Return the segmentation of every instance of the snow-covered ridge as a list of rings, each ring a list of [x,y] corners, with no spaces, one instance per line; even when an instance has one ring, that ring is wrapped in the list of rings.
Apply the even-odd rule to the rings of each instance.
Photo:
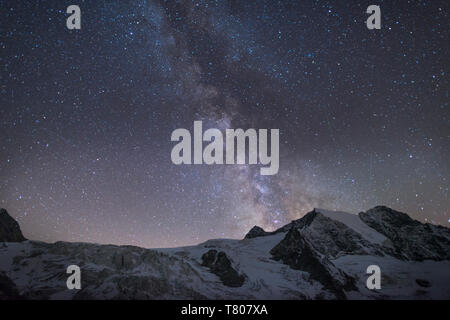
[[[317,209],[316,207],[315,211],[319,212],[332,220],[336,220],[343,223],[352,229],[360,234],[366,239],[372,243],[381,244],[388,239],[382,234],[378,232],[374,229],[370,227],[361,220],[358,214],[353,214],[345,212],[337,211],[331,211],[323,209]]]
[[[448,228],[419,223],[406,215],[386,207],[377,207],[358,214],[315,209],[303,217],[273,232],[266,232],[258,227],[253,228],[243,240],[221,239],[210,240],[195,246],[165,249],[146,249],[138,247],[59,242],[53,244],[24,240],[17,223],[11,220],[5,210],[0,218],[0,235],[8,241],[0,242],[0,299],[225,299],[368,299],[391,298],[414,299],[433,298],[450,299],[450,232]],[[373,291],[366,289],[366,268],[371,264],[378,264],[382,271],[382,290]],[[82,290],[68,290],[66,286],[66,267],[72,264],[78,265],[82,271]]]

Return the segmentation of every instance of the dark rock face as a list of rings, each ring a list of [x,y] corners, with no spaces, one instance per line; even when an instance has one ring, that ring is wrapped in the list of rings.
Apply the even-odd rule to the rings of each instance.
[[[327,289],[334,293],[337,299],[346,299],[346,291],[355,290],[355,280],[333,264],[332,260],[344,255],[363,255],[382,256],[389,255],[399,259],[422,261],[426,259],[437,260],[450,260],[450,229],[444,227],[427,224],[411,219],[408,215],[383,206],[379,206],[359,214],[359,217],[363,223],[385,236],[387,240],[382,243],[373,243],[364,238],[357,232],[341,222],[330,218],[319,211],[313,210],[300,219],[296,220],[274,232],[287,232],[283,240],[276,245],[270,252],[275,260],[280,261],[294,269],[305,271],[310,274],[310,278],[319,282]],[[425,280],[417,279],[416,283],[420,286],[427,287],[431,284]]]
[[[308,239],[308,234],[303,234],[302,229],[296,226],[305,226],[308,224],[300,223],[294,223],[282,241],[277,245],[270,252],[275,260],[280,260],[294,269],[305,271],[310,274],[311,279],[318,281],[327,289],[334,293],[337,299],[346,299],[345,291],[356,290],[353,279],[337,268],[330,262],[326,256],[317,251]],[[308,221],[313,217],[317,217],[317,214],[313,211],[303,218]]]
[[[349,254],[358,255],[365,255],[369,254],[382,256],[383,254],[381,246],[371,243],[365,239],[358,233],[341,222],[332,219],[315,210],[313,210],[300,219],[294,221],[287,225],[289,229],[284,228],[283,232],[290,232],[294,229],[298,230],[302,237],[304,239],[310,243],[311,248],[318,253],[325,256],[330,259],[338,258],[340,256]],[[282,232],[278,230],[274,232]]]
[[[450,260],[450,229],[440,226],[425,224],[412,219],[405,213],[399,212],[384,206],[379,206],[365,212],[361,212],[359,215],[362,221],[391,240],[396,250],[395,255],[399,258],[406,260],[412,260],[421,261],[428,259],[437,261],[444,260]]]
[[[5,209],[1,208],[0,211],[0,242],[21,242],[26,240],[22,234],[19,224],[11,217]]]
[[[270,233],[265,231],[261,228],[257,226],[255,226],[245,235],[244,239],[247,239],[254,238],[262,236],[269,235]]]
[[[231,262],[223,251],[217,252],[217,250],[210,250],[202,255],[202,265],[208,267],[215,274],[220,278],[224,285],[231,287],[238,287],[242,286],[245,280],[245,276],[238,273],[232,266]]]
[[[0,271],[0,300],[10,300],[25,299],[19,293],[16,286],[12,280],[3,272]]]
[[[382,255],[378,247],[370,243],[366,240],[358,233],[344,224],[338,221],[329,218],[320,213],[314,211],[301,218],[310,221],[306,224],[300,222],[294,225],[300,230],[303,230],[304,237],[307,238],[315,250],[329,258],[336,258],[342,255],[353,254],[363,255],[367,254]],[[314,220],[312,222],[312,216]]]

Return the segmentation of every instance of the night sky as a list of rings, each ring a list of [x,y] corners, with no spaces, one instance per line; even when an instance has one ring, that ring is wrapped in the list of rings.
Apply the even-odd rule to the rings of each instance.
[[[0,50],[0,205],[18,220],[27,238],[45,241],[75,241],[137,245],[145,247],[167,247],[194,244],[212,238],[241,238],[254,225],[273,230],[317,207],[356,213],[378,205],[386,205],[409,214],[417,220],[449,225],[450,124],[448,104],[449,40],[449,1],[262,1],[59,1],[1,1]],[[172,131],[179,128],[193,129],[193,120],[202,120],[204,128],[280,128],[280,170],[275,176],[261,176],[258,165],[173,165],[170,156],[174,143],[170,141]],[[368,30],[366,8],[372,4],[381,5],[382,30]],[[81,30],[68,30],[66,7],[75,3],[81,7]]]

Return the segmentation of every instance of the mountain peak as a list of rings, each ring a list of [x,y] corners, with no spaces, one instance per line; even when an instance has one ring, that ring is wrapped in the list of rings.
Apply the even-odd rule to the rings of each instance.
[[[408,214],[394,210],[385,206],[378,206],[364,212],[359,213],[359,217],[365,224],[391,240],[397,252],[398,256],[404,259],[408,259],[422,261],[427,259],[432,260],[446,260],[450,259],[450,251],[447,249],[450,248],[450,229],[443,226],[429,224],[425,224],[411,218]]]
[[[374,220],[383,221],[390,224],[394,225],[395,227],[399,227],[407,225],[415,226],[422,224],[418,221],[413,219],[407,214],[393,209],[386,206],[377,206],[373,208],[359,214],[362,220]]]
[[[260,227],[255,225],[245,236],[244,239],[248,239],[262,236],[270,234],[270,233],[265,231],[265,230]]]
[[[21,242],[26,240],[22,233],[19,225],[17,221],[9,215],[6,209],[0,207],[0,242]]]

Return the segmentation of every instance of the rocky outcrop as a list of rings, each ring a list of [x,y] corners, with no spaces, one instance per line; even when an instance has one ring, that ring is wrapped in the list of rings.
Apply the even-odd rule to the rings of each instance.
[[[275,260],[279,260],[288,265],[294,269],[305,271],[310,274],[310,278],[319,282],[327,289],[334,293],[337,299],[346,299],[346,295],[345,291],[356,290],[353,279],[333,265],[329,258],[335,257],[344,252],[358,254],[366,254],[362,243],[363,241],[356,233],[344,225],[330,219],[315,211],[312,211],[302,218],[295,222],[291,223],[291,227],[282,241],[275,246],[270,252]],[[309,227],[319,229],[314,231],[324,231],[320,238],[315,236],[315,232],[310,232]]]
[[[244,239],[249,239],[254,238],[271,234],[271,233],[264,231],[261,227],[257,226],[255,226],[245,235]]]
[[[0,208],[0,242],[20,242],[26,240],[22,233],[19,225],[8,213],[4,208]]]
[[[432,260],[450,260],[450,229],[440,226],[428,224],[424,224],[416,220],[411,219],[407,214],[400,212],[384,206],[378,206],[365,212],[359,213],[359,217],[368,225],[391,240],[395,248],[395,255],[400,258],[410,260],[422,261],[427,259]]]
[[[272,233],[286,232],[285,238],[270,251],[274,259],[288,265],[292,268],[308,272],[311,278],[321,283],[324,287],[333,292],[338,299],[345,299],[347,291],[355,290],[355,279],[336,267],[332,261],[342,256],[391,256],[397,259],[422,261],[427,260],[449,260],[450,250],[449,229],[444,227],[421,223],[412,219],[407,215],[389,208],[380,206],[361,213],[358,216],[344,213],[332,212],[326,212],[320,209],[315,209],[300,219],[296,220]],[[423,286],[424,280],[416,282]],[[370,241],[374,236],[377,241]]]
[[[0,271],[0,300],[10,300],[25,299],[19,293],[17,288],[15,284],[5,273],[5,272]]]
[[[301,237],[311,244],[311,248],[318,253],[331,259],[338,258],[339,256],[351,254],[354,255],[383,255],[382,247],[367,240],[359,233],[344,223],[326,216],[318,210],[314,209],[303,217],[290,223],[288,230],[284,227],[283,231],[288,232],[287,238],[291,230],[296,230],[300,233]],[[356,220],[357,215],[353,215]],[[277,230],[276,233],[281,231]]]
[[[219,252],[213,249],[203,254],[202,259],[202,265],[207,267],[215,274],[220,278],[224,285],[231,287],[241,287],[245,280],[245,276],[240,274],[233,268],[230,260],[225,253],[221,251]]]

